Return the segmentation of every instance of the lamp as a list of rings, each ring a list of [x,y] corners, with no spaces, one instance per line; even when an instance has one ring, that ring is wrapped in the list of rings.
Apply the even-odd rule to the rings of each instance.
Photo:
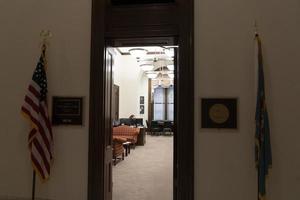
[[[146,56],[148,52],[146,49],[140,48],[131,48],[133,49],[129,49],[129,53],[136,58],[140,58]]]
[[[156,78],[158,74],[155,72],[150,72],[146,73],[147,77],[151,79],[155,79]]]
[[[140,65],[140,66],[143,71],[149,71],[154,69],[154,65],[150,64],[144,64]]]
[[[169,64],[171,65],[167,65],[167,67],[170,71],[174,71],[174,64]]]

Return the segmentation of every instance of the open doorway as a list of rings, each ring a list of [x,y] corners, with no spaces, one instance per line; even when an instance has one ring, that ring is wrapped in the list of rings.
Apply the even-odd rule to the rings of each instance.
[[[152,0],[145,4],[141,4],[142,1],[130,1],[131,5],[122,5],[116,4],[111,0],[92,0],[91,58],[90,83],[89,127],[88,194],[88,200],[96,200],[100,199],[107,200],[112,200],[112,159],[111,134],[112,130],[111,111],[111,97],[112,87],[110,83],[111,79],[110,57],[107,53],[107,47],[146,46],[151,46],[178,45],[180,49],[177,53],[180,59],[174,59],[178,62],[175,74],[175,83],[176,87],[174,96],[176,96],[174,106],[176,111],[174,121],[179,123],[175,123],[174,144],[174,165],[173,188],[173,200],[194,200],[194,194],[194,97],[194,39],[193,35],[194,31],[194,0],[173,0],[167,3],[157,0],[154,5]]]
[[[176,137],[174,127],[176,110],[174,106],[176,85],[174,80],[176,71],[175,52],[177,52],[177,46],[136,46],[134,47],[120,47],[108,48],[108,56],[112,61],[107,60],[107,62],[112,64],[112,93],[111,102],[112,122],[113,126],[112,131],[112,166],[112,200],[132,200],[137,199],[154,200],[158,199],[173,200],[173,187],[174,183],[173,179],[174,165],[174,137]]]

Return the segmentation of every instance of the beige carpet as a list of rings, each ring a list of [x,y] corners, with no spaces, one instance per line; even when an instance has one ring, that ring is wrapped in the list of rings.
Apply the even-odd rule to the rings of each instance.
[[[135,150],[131,150],[131,154],[122,161],[113,167],[113,200],[173,200],[173,136],[151,136],[147,135],[145,146],[137,146]]]

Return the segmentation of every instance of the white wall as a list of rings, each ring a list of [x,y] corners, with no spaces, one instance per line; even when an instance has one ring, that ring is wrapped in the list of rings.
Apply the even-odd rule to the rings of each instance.
[[[148,118],[148,78],[144,75],[144,73],[140,68],[135,58],[131,56],[124,56],[118,55],[115,57],[114,72],[114,83],[120,87],[119,96],[119,118],[127,118],[133,114],[138,118],[143,118],[145,126],[145,120],[149,119]],[[145,100],[145,113],[141,115],[139,111],[140,105],[140,96],[144,96]]]
[[[253,148],[254,144],[254,109],[255,105],[253,65],[253,22],[256,15],[264,44],[265,69],[267,96],[272,132],[273,159],[274,163],[269,182],[268,194],[272,200],[298,200],[300,195],[300,159],[298,155],[300,148],[299,142],[300,138],[297,123],[300,118],[298,106],[300,99],[299,79],[300,19],[300,6],[298,0],[266,0],[256,4],[250,0],[217,1],[213,0],[195,0],[195,9],[196,92],[195,171],[195,200],[203,200],[251,200],[256,198],[256,172],[254,168]],[[31,197],[31,171],[26,144],[28,127],[19,114],[26,88],[39,55],[38,42],[40,29],[49,29],[55,34],[51,42],[49,56],[49,95],[85,96],[85,127],[54,127],[56,157],[51,180],[45,185],[37,185],[37,196],[59,200],[71,199],[85,200],[87,195],[88,120],[90,27],[91,1],[77,1],[11,0],[9,1],[0,1],[0,85],[2,93],[0,108],[0,197],[8,196]],[[239,129],[235,131],[210,131],[200,129],[199,109],[200,97],[234,96],[239,98]]]
[[[195,166],[195,199],[199,200],[203,199],[216,200],[224,199],[237,200],[249,200],[256,199],[257,190],[256,173],[254,162],[254,112],[255,108],[254,79],[254,19],[256,18],[263,41],[267,97],[271,126],[271,139],[273,150],[273,168],[268,181],[269,185],[268,190],[269,199],[276,200],[288,199],[293,200],[299,199],[300,193],[300,159],[296,153],[300,152],[299,137],[296,123],[300,120],[299,110],[296,105],[300,102],[299,72],[300,62],[299,58],[300,44],[300,6],[299,1],[294,0],[282,1],[264,1],[256,2],[245,0],[218,1],[212,0],[196,0],[195,5],[195,36],[196,42],[195,46],[196,86],[195,91],[196,95]],[[200,97],[223,97],[239,97],[239,129],[235,131],[224,131],[200,129]]]
[[[20,110],[26,90],[39,56],[40,30],[49,29],[54,33],[50,43],[48,72],[49,86],[49,98],[53,95],[72,96],[84,96],[84,115],[85,125],[81,127],[69,127],[65,126],[53,128],[55,144],[55,158],[51,178],[48,183],[41,185],[38,179],[36,196],[58,200],[64,200],[68,199],[79,200],[86,199],[87,195],[88,130],[89,73],[90,63],[90,53],[91,2],[82,0],[74,1],[66,1],[53,0],[49,1],[39,0],[11,0],[9,1],[0,1],[0,85],[1,89],[0,120],[0,200],[5,196],[18,197],[31,197],[32,170],[27,147],[27,139],[29,127],[20,114]]]

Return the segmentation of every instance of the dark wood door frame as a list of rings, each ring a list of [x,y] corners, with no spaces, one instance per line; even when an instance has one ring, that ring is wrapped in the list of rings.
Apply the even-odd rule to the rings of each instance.
[[[136,45],[143,44],[144,40],[138,41],[138,38],[150,38],[154,44],[162,44],[160,38],[177,38],[179,47],[178,58],[177,62],[179,67],[176,72],[176,85],[177,89],[175,93],[177,101],[175,105],[176,112],[175,116],[177,137],[176,135],[174,154],[176,162],[174,166],[174,200],[194,200],[194,34],[194,14],[194,7],[193,0],[178,0],[174,3],[168,4],[125,6],[119,6],[115,7],[111,6],[108,0],[92,0],[92,22],[91,55],[90,86],[89,138],[88,180],[88,200],[105,200],[104,170],[105,156],[105,144],[104,144],[106,132],[105,108],[106,104],[105,99],[106,86],[105,77],[106,73],[105,68],[105,50],[107,46],[107,41],[122,38],[123,42],[129,39],[135,38]]]

